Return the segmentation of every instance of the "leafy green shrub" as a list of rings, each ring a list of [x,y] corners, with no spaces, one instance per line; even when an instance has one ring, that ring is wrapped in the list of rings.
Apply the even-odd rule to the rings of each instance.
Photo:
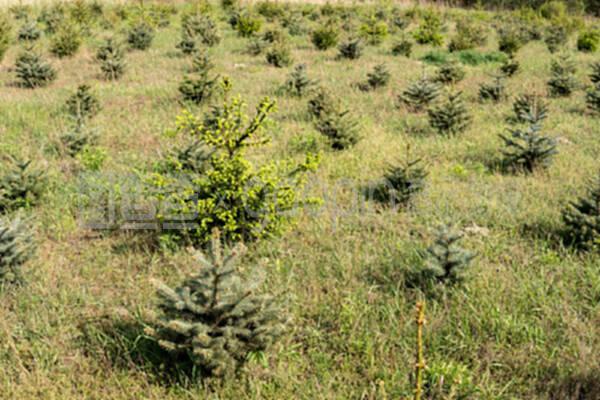
[[[243,12],[235,15],[233,19],[230,22],[240,37],[250,37],[259,32],[262,26],[262,20],[258,18],[247,12]]]
[[[577,40],[577,50],[585,52],[593,52],[597,51],[600,44],[600,30],[586,30],[588,31],[581,32]]]
[[[506,97],[504,81],[502,77],[496,77],[492,82],[488,83],[484,83],[480,85],[479,92],[479,98],[482,100],[491,100],[495,102],[498,102],[502,100]]]
[[[28,227],[26,221],[24,221],[18,216],[12,219],[7,216],[0,216],[0,283],[17,283],[22,280],[21,268],[32,256],[34,252],[33,236]]]
[[[0,63],[3,59],[5,54],[10,46],[11,41],[11,37],[12,27],[9,20],[7,16],[0,14]]]
[[[326,50],[337,45],[339,33],[337,28],[331,24],[327,24],[320,27],[314,30],[311,34],[311,40],[314,46],[319,50]]]
[[[361,39],[349,39],[339,45],[338,50],[338,54],[339,58],[343,58],[352,60],[356,60],[362,56],[363,48]]]
[[[74,25],[69,23],[64,23],[57,31],[51,39],[50,50],[51,53],[60,58],[73,56],[78,50],[82,43],[82,38],[78,28]]]
[[[316,167],[316,160],[309,156],[304,163],[296,165],[291,162],[280,163],[270,162],[259,166],[245,155],[250,148],[264,146],[269,140],[264,131],[268,116],[273,111],[275,104],[268,99],[262,100],[256,110],[256,114],[249,120],[244,111],[245,105],[240,98],[234,98],[217,107],[202,121],[188,112],[178,118],[177,133],[207,148],[209,155],[201,170],[189,169],[180,164],[176,174],[157,173],[152,176],[151,183],[159,199],[165,200],[159,206],[159,214],[164,216],[164,223],[185,221],[184,226],[175,234],[199,245],[205,244],[213,228],[220,229],[227,243],[241,240],[250,241],[279,234],[292,217],[291,212],[300,205],[299,192],[305,183],[306,172]]]
[[[41,30],[38,27],[36,21],[26,21],[20,28],[18,32],[17,37],[19,41],[36,41],[40,39],[42,34]]]
[[[442,84],[455,84],[461,81],[465,78],[466,74],[465,70],[459,63],[455,61],[451,61],[439,67],[436,75],[434,80]]]
[[[513,104],[513,111],[514,115],[511,119],[515,122],[522,123],[528,123],[533,124],[541,122],[547,118],[548,110],[547,104],[543,101],[542,97],[536,94],[523,94],[516,98]]]
[[[568,40],[568,34],[567,30],[564,26],[558,25],[551,25],[547,30],[544,39],[549,51],[553,53],[557,52],[561,48],[565,46]]]
[[[557,152],[557,143],[555,139],[544,136],[540,134],[541,127],[539,123],[533,123],[526,129],[520,129],[520,128],[509,130],[510,136],[500,134],[500,137],[507,149],[503,150],[504,158],[504,164],[508,169],[530,173],[539,168],[546,168],[550,163],[553,157]]]
[[[429,122],[431,127],[440,135],[453,136],[463,132],[470,124],[472,120],[464,103],[461,98],[462,94],[460,91],[455,93],[449,93],[446,101],[428,110]]]
[[[50,64],[43,60],[41,56],[32,50],[21,52],[17,58],[15,66],[15,71],[18,84],[23,87],[28,88],[34,88],[47,86],[56,79],[56,72]]]
[[[432,10],[429,10],[423,14],[422,19],[419,26],[413,35],[418,44],[430,44],[434,46],[441,46],[443,43],[443,36],[441,32],[442,26],[441,16]]]
[[[65,106],[67,114],[76,120],[88,120],[97,115],[100,109],[100,105],[98,100],[92,91],[90,85],[84,84],[77,87],[77,91],[67,99]]]
[[[235,376],[248,359],[251,353],[262,352],[271,346],[284,329],[285,318],[272,297],[257,293],[259,282],[256,271],[251,275],[246,272],[247,276],[252,277],[251,281],[246,280],[236,265],[247,250],[243,245],[237,245],[229,252],[223,252],[218,233],[214,233],[212,239],[212,244],[208,256],[197,252],[198,269],[178,287],[173,289],[160,282],[156,283],[160,300],[161,316],[148,333],[156,339],[160,346],[172,354],[174,360],[188,364],[191,370],[199,369],[199,376],[209,376],[224,377]]]
[[[96,55],[96,59],[100,64],[100,69],[105,80],[117,80],[124,74],[126,65],[124,57],[124,53],[119,43],[113,38],[108,38],[98,49]]]
[[[378,45],[382,43],[387,37],[389,33],[387,24],[381,21],[377,21],[375,18],[371,18],[361,26],[360,29],[360,34],[363,39],[368,43],[372,45]]]
[[[553,60],[551,66],[551,77],[547,84],[549,87],[549,92],[551,96],[558,97],[567,97],[571,95],[574,90],[579,86],[575,76],[576,70],[576,66],[573,60],[568,55],[563,55]]]
[[[364,91],[367,91],[377,89],[386,86],[389,82],[391,75],[387,68],[386,64],[380,64],[375,66],[373,70],[367,74],[367,80],[359,84],[359,88]]]
[[[148,23],[144,22],[139,22],[131,27],[127,33],[127,41],[130,47],[130,48],[138,50],[147,50],[151,45],[154,38],[154,30]]]
[[[456,28],[457,32],[452,38],[448,46],[448,50],[451,52],[466,50],[485,45],[487,41],[487,33],[483,26],[477,24],[467,19],[462,19],[457,24]]]
[[[425,370],[424,383],[424,391],[428,399],[463,399],[476,398],[480,395],[480,391],[473,379],[472,373],[467,366],[451,361],[445,360],[443,361],[434,361],[429,364]]]
[[[293,58],[289,46],[279,43],[270,47],[266,54],[266,60],[269,64],[279,68],[287,67],[293,63]]]
[[[575,201],[570,203],[562,212],[562,218],[565,224],[565,234],[567,243],[583,250],[597,250],[600,245],[600,174],[595,180],[589,182],[586,194]]]
[[[391,51],[394,56],[402,55],[403,56],[407,57],[407,58],[411,56],[412,52],[413,43],[410,41],[406,39],[402,39],[402,40],[395,42],[392,47]]]
[[[412,158],[410,152],[410,147],[407,147],[406,159],[397,166],[390,166],[385,173],[383,180],[374,190],[374,199],[382,203],[386,203],[393,207],[399,206],[406,207],[414,197],[424,189],[426,180],[428,173],[422,165],[422,159],[418,158]]]
[[[282,88],[285,92],[293,96],[301,97],[308,93],[309,90],[316,85],[316,81],[309,79],[306,70],[306,64],[300,64],[296,65],[294,69],[284,84]]]
[[[45,188],[43,171],[33,168],[31,160],[25,161],[13,157],[9,157],[6,163],[0,166],[0,213],[6,213],[21,208],[35,205],[41,196]]]
[[[440,86],[424,75],[420,79],[410,84],[402,93],[399,97],[399,100],[408,106],[413,111],[418,112],[424,110],[431,102],[437,98],[439,94]]]

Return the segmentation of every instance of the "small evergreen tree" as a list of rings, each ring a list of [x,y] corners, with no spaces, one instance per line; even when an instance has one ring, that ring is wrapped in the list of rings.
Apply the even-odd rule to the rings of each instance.
[[[587,91],[586,98],[586,102],[589,110],[596,114],[600,114],[600,82]]]
[[[154,38],[154,30],[148,23],[144,22],[139,22],[130,27],[127,33],[127,42],[132,49],[141,50],[147,50],[151,45]]]
[[[0,62],[2,61],[7,51],[10,46],[11,40],[12,26],[7,16],[0,14]]]
[[[560,49],[565,46],[568,40],[568,34],[567,30],[564,26],[558,25],[553,25],[548,28],[544,40],[548,48],[551,53],[556,53]]]
[[[592,83],[596,85],[600,83],[600,61],[593,63],[591,67],[592,71],[590,75],[590,79]]]
[[[491,100],[495,102],[498,102],[502,100],[506,97],[505,90],[505,85],[502,77],[497,77],[490,83],[484,83],[480,85],[479,94],[479,98],[482,100]]]
[[[504,61],[500,67],[500,71],[503,76],[507,77],[511,77],[515,75],[520,69],[520,64],[515,58],[509,57]]]
[[[223,254],[219,234],[213,234],[211,250],[208,256],[198,252],[199,270],[183,282],[181,286],[173,289],[161,283],[157,283],[158,293],[161,300],[160,307],[162,314],[155,327],[148,332],[156,338],[161,347],[169,351],[178,360],[182,360],[199,369],[202,374],[219,377],[234,376],[248,359],[249,354],[266,350],[284,330],[284,319],[280,310],[271,296],[258,294],[259,280],[249,281],[243,279],[236,265],[247,250],[241,245],[236,246],[229,254]]]
[[[391,51],[394,56],[398,56],[400,55],[408,58],[411,56],[412,52],[413,43],[410,41],[406,39],[402,39],[402,40],[395,42],[392,47]]]
[[[363,51],[363,47],[361,39],[351,39],[340,44],[338,48],[338,57],[345,59],[355,60],[361,57]]]
[[[464,131],[470,124],[472,120],[464,103],[462,100],[462,92],[457,92],[455,93],[449,93],[446,101],[428,111],[429,120],[431,127],[437,131],[441,135],[453,136]]]
[[[439,85],[428,78],[424,75],[418,80],[410,84],[401,94],[399,99],[411,109],[416,112],[422,111],[425,108],[434,100],[438,97],[440,88]]]
[[[518,171],[530,173],[539,168],[547,168],[557,151],[557,143],[555,139],[544,136],[540,134],[541,127],[539,123],[533,123],[525,130],[520,128],[509,130],[510,136],[501,134],[500,137],[506,147],[502,152],[504,156],[504,165],[508,168]]]
[[[306,64],[297,64],[294,69],[284,84],[282,89],[287,93],[293,96],[301,97],[308,93],[309,90],[316,85],[316,81],[309,79],[306,70]]]
[[[17,57],[15,68],[18,84],[23,87],[28,88],[34,88],[47,86],[56,79],[56,71],[50,64],[43,60],[39,54],[30,49],[23,52]]]
[[[337,103],[330,92],[320,86],[315,92],[314,96],[308,100],[308,112],[313,118],[318,119],[327,114],[332,113],[336,111],[338,107]]]
[[[380,64],[375,66],[373,71],[369,72],[367,75],[367,80],[359,84],[359,88],[364,91],[374,90],[386,86],[389,82],[391,76],[385,64]]]
[[[293,63],[293,57],[290,50],[289,46],[281,43],[278,43],[270,47],[266,54],[266,60],[269,64],[279,68],[287,67]]]
[[[518,30],[513,27],[506,28],[500,29],[498,33],[499,37],[499,51],[503,52],[512,58],[523,45],[522,38]]]
[[[451,61],[453,62],[448,62],[439,67],[434,81],[444,84],[455,84],[461,81],[465,78],[466,73],[463,67],[456,61]]]
[[[17,283],[22,279],[21,268],[33,255],[34,249],[32,234],[29,230],[25,221],[18,216],[11,220],[8,216],[0,216],[0,283]]]
[[[99,62],[101,71],[106,80],[117,80],[124,74],[126,65],[124,57],[124,53],[118,42],[113,38],[108,38],[99,48],[96,54],[96,58]]]
[[[73,24],[69,23],[64,23],[54,35],[51,40],[50,49],[51,53],[60,58],[69,57],[75,54],[82,44],[82,37],[77,27]]]
[[[9,157],[7,162],[1,170],[0,181],[0,213],[6,213],[21,208],[35,205],[42,194],[44,190],[44,185],[43,172],[39,170],[33,169],[31,161],[24,161],[13,157]]]
[[[547,118],[548,110],[547,102],[544,102],[540,95],[532,94],[522,94],[516,98],[513,104],[513,109],[514,115],[512,118],[513,122],[535,124],[541,122]]]
[[[85,84],[78,86],[77,91],[67,99],[65,106],[68,115],[75,120],[87,120],[92,118],[97,115],[100,109],[100,105],[98,100],[89,85]]]
[[[487,40],[487,33],[484,27],[477,24],[468,19],[461,19],[456,26],[456,35],[451,40],[448,46],[449,52],[454,52],[472,49],[479,46],[483,46]]]
[[[600,173],[597,178],[589,183],[587,194],[575,201],[570,203],[566,209],[562,211],[562,217],[566,227],[565,232],[568,243],[577,247],[583,250],[597,250],[600,246]]]
[[[331,146],[334,150],[343,150],[353,146],[361,139],[358,133],[358,124],[350,115],[348,110],[333,110],[320,116],[315,122],[316,129],[328,139]]]
[[[97,143],[98,136],[96,131],[88,129],[85,124],[85,120],[81,118],[77,118],[74,122],[73,126],[69,128],[69,130],[60,136],[60,140],[64,148],[67,155],[74,157],[81,153],[85,149],[89,149]]]
[[[26,21],[21,27],[18,32],[17,37],[19,41],[27,41],[31,42],[39,40],[42,34],[41,30],[37,27],[37,22],[32,20],[33,21]]]
[[[460,247],[459,242],[463,238],[463,234],[452,229],[446,226],[442,226],[438,229],[434,242],[428,249],[428,260],[423,269],[423,278],[431,282],[436,283],[453,285],[462,283],[465,277],[465,273],[473,259],[475,258],[475,254]]]
[[[567,97],[571,95],[573,91],[577,88],[578,84],[577,80],[575,76],[576,70],[576,65],[570,57],[565,56],[554,59],[551,65],[551,77],[548,83],[550,95],[556,97]]]
[[[337,45],[339,33],[337,28],[331,24],[327,24],[329,25],[324,25],[314,30],[311,34],[311,40],[314,46],[319,50],[323,51],[333,47]]]
[[[231,17],[230,23],[234,29],[235,29],[239,36],[244,37],[250,37],[254,35],[260,31],[262,24],[262,20],[248,12],[244,12],[240,13],[236,13]]]
[[[212,97],[217,87],[218,80],[218,76],[210,77],[210,69],[206,69],[206,70],[191,74],[186,75],[179,86],[179,91],[183,97],[184,100],[192,102],[196,104],[200,104],[206,101]]]
[[[410,147],[407,145],[406,159],[398,165],[389,167],[384,175],[383,182],[376,187],[374,197],[378,202],[387,203],[393,207],[398,206],[404,207],[408,205],[413,198],[425,188],[425,181],[428,174],[422,163],[422,159],[418,158],[412,158],[410,152]]]

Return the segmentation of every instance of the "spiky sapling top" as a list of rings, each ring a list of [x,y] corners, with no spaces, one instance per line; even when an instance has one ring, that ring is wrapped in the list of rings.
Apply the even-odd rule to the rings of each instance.
[[[197,252],[196,258],[199,264],[198,271],[186,280],[177,288],[173,289],[161,283],[157,283],[162,315],[150,333],[157,339],[160,346],[172,353],[179,360],[200,367],[202,374],[219,377],[230,376],[239,371],[246,361],[250,353],[261,352],[271,346],[284,330],[284,320],[282,311],[271,296],[258,293],[260,282],[253,273],[254,280],[243,279],[236,265],[245,252],[243,245],[237,245],[227,254],[222,254],[220,239],[218,234],[213,234],[209,256]]]
[[[547,104],[540,95],[527,93],[518,96],[513,103],[513,112],[514,114],[511,118],[514,122],[535,124],[540,123],[547,118],[548,112],[548,106]]]
[[[119,43],[113,38],[108,38],[99,48],[96,54],[96,58],[100,63],[100,67],[103,75],[106,80],[118,80],[124,73],[126,65],[124,53]]]
[[[0,284],[7,282],[18,282],[21,278],[21,266],[30,259],[34,250],[32,235],[28,230],[26,222],[18,216],[11,220],[8,216],[0,216]]]
[[[566,235],[568,243],[585,250],[600,249],[600,174],[597,174],[595,180],[589,182],[586,195],[581,197],[577,200],[570,203],[567,208],[563,211],[562,215],[566,228]]]
[[[572,59],[567,55],[563,55],[552,61],[551,68],[551,79],[547,82],[550,95],[556,97],[567,97],[571,95],[573,91],[577,89],[578,85],[578,82],[575,75],[576,71],[576,65]]]
[[[359,59],[362,55],[363,51],[363,46],[362,41],[359,37],[354,39],[350,39],[340,44],[338,48],[338,57],[342,59],[346,59],[353,60]]]
[[[385,64],[379,64],[374,67],[373,71],[368,73],[366,81],[359,84],[359,88],[364,91],[367,91],[377,89],[386,86],[389,82],[391,75]]]
[[[91,86],[84,84],[79,86],[74,94],[67,99],[65,106],[68,115],[76,120],[88,120],[96,116],[100,109],[99,101],[93,92]]]

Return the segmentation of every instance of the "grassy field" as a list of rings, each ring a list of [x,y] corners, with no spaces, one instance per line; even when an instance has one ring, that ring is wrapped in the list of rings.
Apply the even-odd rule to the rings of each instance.
[[[250,244],[249,263],[259,264],[267,273],[268,290],[284,295],[291,322],[284,337],[266,353],[266,360],[249,362],[243,377],[210,387],[196,382],[168,381],[144,356],[141,322],[157,309],[153,278],[175,285],[196,266],[185,251],[158,250],[148,244],[146,236],[133,233],[102,233],[83,228],[78,219],[79,178],[86,170],[80,161],[58,154],[55,143],[68,124],[61,107],[80,84],[91,84],[103,108],[91,124],[100,131],[99,149],[107,156],[99,175],[107,177],[147,172],[173,142],[167,135],[184,107],[201,116],[209,107],[183,105],[177,88],[190,61],[175,49],[180,35],[180,15],[172,17],[170,26],[159,29],[150,50],[127,52],[127,71],[119,81],[104,82],[93,54],[107,32],[97,27],[73,58],[57,59],[49,55],[47,36],[37,44],[58,72],[57,80],[47,87],[30,90],[15,86],[14,63],[21,46],[13,44],[0,64],[0,154],[19,154],[46,171],[49,187],[39,205],[27,210],[37,225],[38,253],[24,270],[25,285],[0,291],[0,397],[7,399],[397,399],[411,397],[415,347],[414,307],[423,294],[406,286],[406,273],[432,241],[435,228],[442,223],[455,225],[466,233],[462,245],[477,254],[464,285],[427,300],[424,346],[428,380],[444,379],[444,399],[600,399],[600,255],[566,249],[557,239],[564,207],[585,190],[587,181],[598,174],[600,147],[600,119],[587,112],[583,89],[566,99],[550,99],[550,112],[543,131],[559,141],[559,152],[549,168],[528,175],[503,173],[492,167],[503,146],[498,135],[507,131],[513,97],[524,92],[546,93],[552,56],[541,41],[531,41],[516,54],[522,71],[506,81],[509,98],[497,104],[478,101],[479,84],[489,81],[500,64],[465,65],[466,79],[457,85],[464,93],[474,123],[454,139],[439,136],[428,128],[426,114],[415,114],[398,105],[397,95],[426,70],[431,76],[437,68],[419,60],[435,48],[418,44],[410,58],[390,54],[394,33],[379,46],[368,46],[359,61],[338,60],[336,48],[318,52],[307,35],[291,37],[294,59],[307,65],[308,74],[337,95],[360,123],[361,142],[349,150],[331,151],[306,116],[306,101],[278,93],[291,69],[268,66],[263,55],[251,56],[246,51],[248,39],[240,38],[229,26],[219,7],[214,7],[223,41],[210,51],[217,73],[232,78],[234,94],[241,94],[251,109],[266,95],[278,101],[269,131],[273,142],[251,156],[257,160],[303,158],[303,149],[316,146],[322,153],[321,165],[310,179],[309,194],[323,198],[320,206],[306,209],[281,237]],[[380,180],[386,166],[403,158],[407,144],[427,162],[427,186],[407,211],[393,210],[364,199],[361,188]],[[368,93],[355,87],[375,65],[385,62],[393,78],[388,86]],[[490,25],[496,14],[444,8],[445,38],[451,37],[457,17],[469,15]],[[579,80],[586,83],[590,64],[598,55],[576,52],[572,36],[569,46],[577,63]],[[497,51],[497,39],[491,31],[487,45],[476,49],[480,52]],[[113,29],[123,36],[124,21]]]

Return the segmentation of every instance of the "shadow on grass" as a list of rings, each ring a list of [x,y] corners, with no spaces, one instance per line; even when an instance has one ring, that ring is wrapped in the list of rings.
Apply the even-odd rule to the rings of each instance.
[[[203,375],[188,361],[176,359],[159,345],[157,341],[146,333],[147,324],[139,317],[121,318],[117,316],[106,316],[84,321],[78,326],[81,333],[78,341],[86,356],[95,359],[102,367],[127,371],[132,370],[142,372],[150,378],[153,382],[164,386],[179,385],[188,387],[204,379]]]

